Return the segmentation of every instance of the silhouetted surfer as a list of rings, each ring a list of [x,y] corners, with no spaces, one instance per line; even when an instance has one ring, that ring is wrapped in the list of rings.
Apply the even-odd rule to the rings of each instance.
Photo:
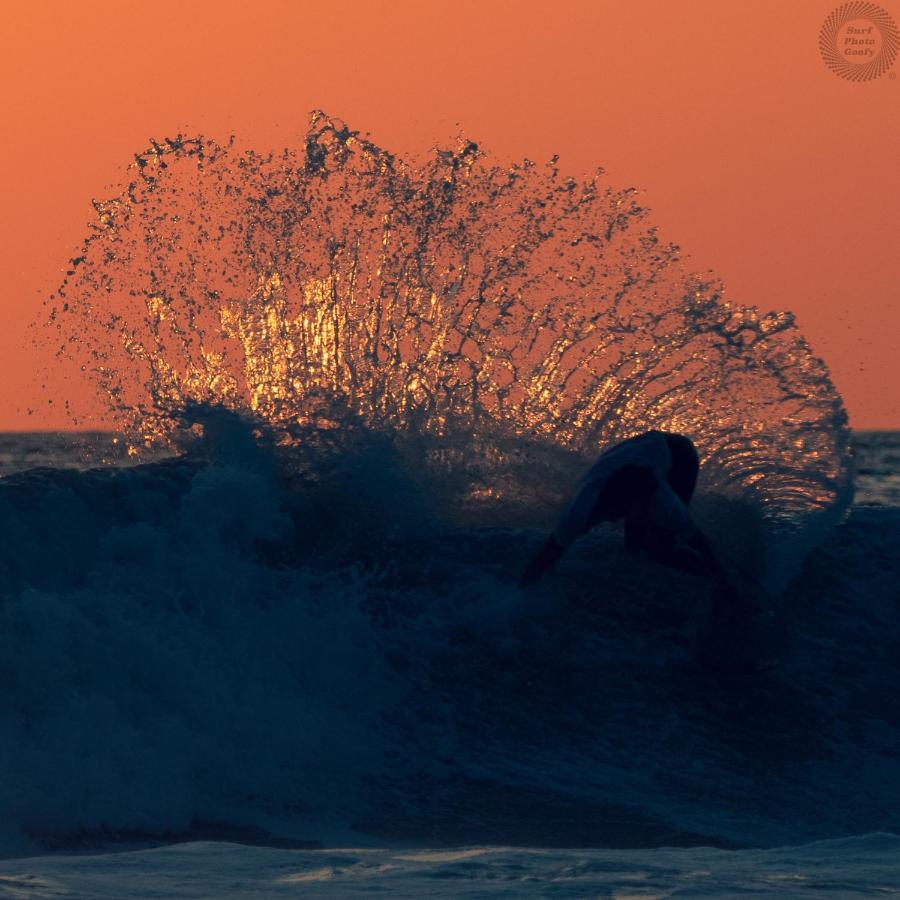
[[[706,578],[712,583],[712,624],[715,629],[732,631],[749,621],[753,611],[738,601],[737,594],[704,534],[697,528],[689,510],[699,471],[699,457],[691,440],[683,435],[653,430],[629,439],[604,452],[582,480],[580,490],[562,514],[553,532],[530,562],[521,578],[521,585],[534,584],[559,559],[576,539],[601,522],[623,520],[626,548],[632,552],[642,551],[657,563]]]

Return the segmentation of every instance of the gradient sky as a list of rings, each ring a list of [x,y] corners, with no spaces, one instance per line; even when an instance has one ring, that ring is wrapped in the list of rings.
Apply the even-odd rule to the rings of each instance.
[[[834,0],[645,0],[641,4],[603,0],[417,0],[318,2],[195,0],[12,2],[4,4],[0,161],[4,290],[0,296],[0,429],[66,426],[64,417],[50,414],[35,374],[49,364],[31,348],[28,330],[86,232],[91,198],[108,196],[147,139],[183,132],[225,139],[231,131],[262,147],[290,143],[305,132],[309,110],[322,108],[396,153],[422,153],[465,132],[500,162],[561,156],[561,169],[579,176],[602,164],[612,185],[641,188],[664,238],[679,243],[693,268],[716,270],[733,302],[794,311],[815,352],[826,360],[856,428],[900,428],[900,202],[900,63],[878,80],[854,84],[833,74],[819,58],[818,34]],[[900,2],[881,3],[900,23]]]

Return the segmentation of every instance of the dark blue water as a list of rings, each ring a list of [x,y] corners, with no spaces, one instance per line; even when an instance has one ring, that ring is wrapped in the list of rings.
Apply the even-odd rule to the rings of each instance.
[[[13,473],[0,483],[4,543],[0,557],[0,766],[0,807],[6,851],[238,834],[327,842],[335,835],[443,846],[464,844],[642,847],[665,845],[772,846],[896,829],[900,805],[898,663],[900,508],[893,506],[897,434],[863,435],[858,442],[859,490],[852,514],[808,554],[778,604],[789,646],[780,667],[734,684],[715,684],[690,662],[692,634],[706,602],[702,584],[641,564],[625,554],[615,532],[599,532],[580,542],[539,589],[523,596],[514,579],[542,532],[523,528],[460,527],[441,519],[438,501],[378,442],[300,474],[239,430],[192,456],[132,465],[110,435],[8,435],[3,439],[2,464]],[[702,512],[722,527],[715,540],[752,556],[753,526],[713,497]]]

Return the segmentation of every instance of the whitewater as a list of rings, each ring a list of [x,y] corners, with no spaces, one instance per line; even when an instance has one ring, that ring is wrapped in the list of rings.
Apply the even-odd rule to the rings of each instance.
[[[95,203],[97,218],[48,308],[38,341],[54,350],[59,373],[93,381],[118,434],[6,435],[0,443],[0,736],[0,896],[276,896],[283,893],[510,896],[859,895],[898,892],[898,538],[897,435],[851,435],[840,398],[790,316],[733,303],[713,277],[685,272],[676,246],[662,244],[633,191],[571,180],[551,164],[496,167],[469,141],[415,167],[319,113],[299,147],[268,155],[202,139],[168,138],[137,157],[121,195]],[[585,467],[610,443],[654,426],[690,434],[703,458],[694,513],[742,589],[769,604],[781,626],[777,666],[714,678],[693,661],[692,647],[708,603],[704,584],[635,559],[612,527],[584,537],[540,586],[523,592],[515,580]]]

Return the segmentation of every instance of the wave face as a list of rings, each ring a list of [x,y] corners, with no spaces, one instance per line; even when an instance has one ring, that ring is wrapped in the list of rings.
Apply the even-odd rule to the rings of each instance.
[[[689,434],[702,454],[706,487],[741,499],[760,512],[779,549],[767,575],[771,586],[783,586],[813,537],[839,518],[850,502],[849,435],[841,400],[787,312],[766,313],[728,301],[715,277],[686,272],[675,247],[660,240],[634,190],[608,187],[601,171],[587,183],[563,176],[554,164],[490,165],[476,144],[465,141],[417,166],[406,163],[336,121],[316,112],[301,147],[266,155],[200,138],[165,140],[135,157],[134,177],[120,196],[96,204],[97,219],[63,286],[51,301],[50,320],[60,359],[76,363],[95,378],[119,424],[150,443],[172,433],[186,404],[212,404],[249,412],[284,436],[307,424],[362,422],[371,429],[441,436],[440,460],[501,457],[515,467],[504,441],[585,456],[649,427]],[[470,494],[497,503],[523,491],[515,478],[471,485]],[[569,469],[545,490],[558,501],[571,482]]]
[[[105,841],[270,835],[344,845],[373,836],[403,842],[542,846],[776,845],[890,828],[900,801],[896,577],[900,567],[897,509],[860,508],[810,558],[785,597],[783,630],[790,648],[781,670],[722,685],[689,664],[691,630],[702,614],[707,592],[693,578],[640,564],[613,533],[601,531],[578,543],[538,589],[523,594],[513,579],[542,536],[537,530],[492,528],[448,530],[439,522],[441,497],[422,494],[387,442],[374,441],[320,468],[317,480],[285,478],[276,450],[261,448],[238,419],[208,429],[203,453],[133,467],[85,471],[37,469],[0,480],[0,806],[0,851],[87,846]]]

